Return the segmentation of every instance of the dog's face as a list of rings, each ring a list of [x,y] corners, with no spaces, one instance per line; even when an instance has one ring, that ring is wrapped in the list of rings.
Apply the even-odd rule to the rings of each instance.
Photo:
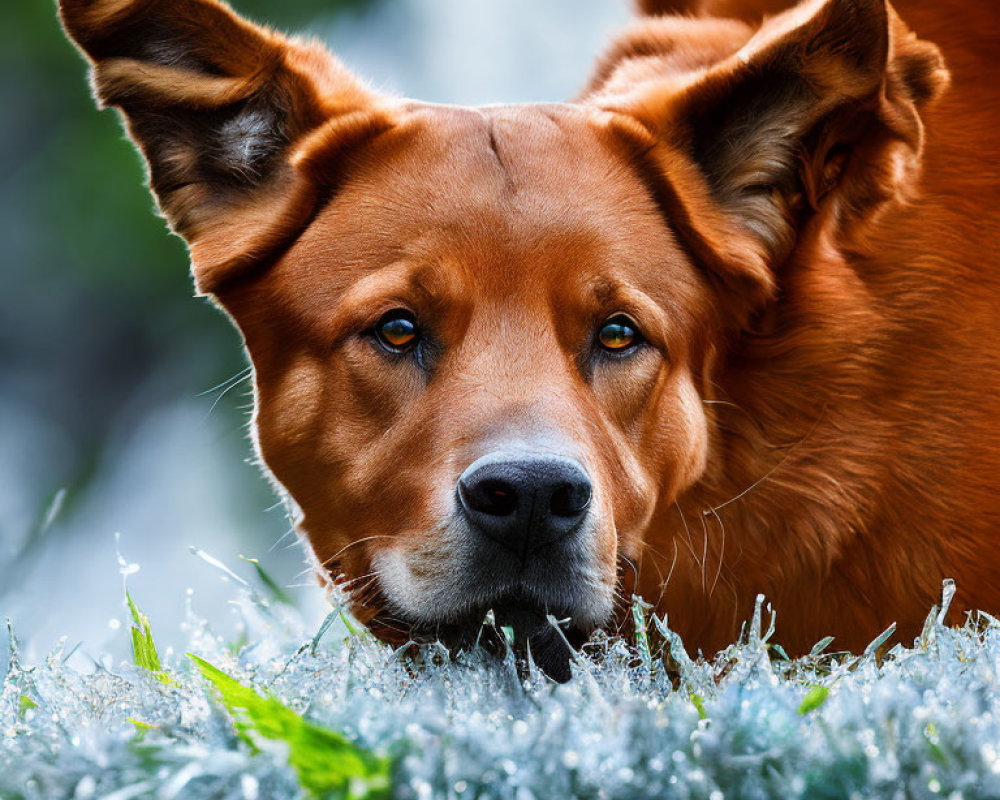
[[[739,22],[706,19],[645,19],[623,35],[600,64],[585,95],[573,104],[469,109],[432,106],[375,96],[321,48],[250,26],[216,0],[61,0],[62,21],[93,63],[100,101],[120,108],[149,165],[151,185],[172,227],[189,242],[197,286],[220,301],[242,331],[256,372],[256,434],[263,461],[303,511],[302,525],[324,570],[348,592],[357,615],[390,641],[436,635],[460,641],[474,634],[487,608],[540,655],[560,647],[545,614],[570,618],[569,638],[577,641],[612,618],[619,570],[654,531],[670,532],[673,501],[697,483],[708,486],[729,468],[721,431],[703,410],[732,359],[736,337],[751,324],[783,325],[773,300],[792,261],[826,263],[832,236],[849,239],[856,221],[896,190],[919,151],[922,131],[916,109],[945,83],[938,54],[910,35],[882,0],[810,0],[754,30]]]
[[[379,613],[387,635],[478,626],[486,609],[495,609],[501,621],[571,617],[575,631],[585,633],[611,619],[619,554],[633,551],[657,504],[668,502],[700,475],[706,451],[706,423],[697,384],[712,294],[643,184],[610,140],[603,115],[567,105],[469,110],[428,106],[408,107],[399,135],[391,131],[369,146],[336,195],[273,267],[221,295],[246,337],[257,375],[257,430],[263,459],[303,509],[305,529],[321,564],[348,589],[363,620]]]

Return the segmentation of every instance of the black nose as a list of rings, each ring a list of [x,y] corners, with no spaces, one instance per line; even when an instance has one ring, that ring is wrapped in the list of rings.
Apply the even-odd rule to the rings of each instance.
[[[547,456],[510,456],[499,452],[481,458],[468,467],[458,481],[458,494],[466,515],[475,529],[512,551],[523,560],[530,553],[567,536],[578,527],[586,515],[592,493],[591,482],[581,465],[571,459]]]

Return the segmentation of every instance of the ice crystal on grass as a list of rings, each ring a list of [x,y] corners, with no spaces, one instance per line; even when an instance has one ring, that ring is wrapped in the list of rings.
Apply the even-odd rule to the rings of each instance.
[[[667,624],[637,602],[634,619],[651,633],[637,650],[614,638],[596,639],[573,665],[573,680],[557,686],[535,670],[476,651],[452,657],[439,645],[397,653],[347,623],[335,609],[319,631],[307,630],[293,608],[237,583],[247,627],[244,643],[225,641],[193,614],[185,625],[191,651],[201,660],[137,653],[146,662],[82,674],[68,667],[59,648],[40,664],[22,664],[12,635],[10,666],[0,697],[0,798],[272,798],[385,796],[385,773],[396,798],[538,798],[704,798],[987,798],[1000,796],[1000,622],[980,614],[958,629],[943,626],[944,612],[934,608],[913,647],[895,646],[880,658],[877,645],[861,656],[832,652],[824,641],[808,657],[789,661],[773,640],[773,616],[761,601],[740,640],[710,661],[691,660]],[[136,606],[133,616],[144,643],[153,637]],[[943,606],[954,589],[946,585]]]

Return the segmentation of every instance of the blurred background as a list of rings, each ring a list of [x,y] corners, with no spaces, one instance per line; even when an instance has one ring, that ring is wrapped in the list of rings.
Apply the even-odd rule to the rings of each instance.
[[[123,135],[115,113],[93,108],[82,59],[60,33],[52,1],[13,0],[0,4],[0,322],[0,618],[10,618],[26,657],[35,660],[67,635],[69,648],[82,641],[77,657],[127,649],[121,573],[129,571],[129,590],[151,618],[161,644],[179,643],[186,598],[219,628],[234,623],[226,607],[232,592],[218,572],[189,552],[193,545],[246,574],[238,554],[254,557],[312,613],[321,614],[322,597],[273,492],[258,472],[247,435],[250,382],[237,380],[246,365],[238,335],[208,301],[194,298],[184,247],[157,216],[145,187],[141,161]],[[378,90],[431,101],[464,104],[563,100],[575,94],[611,33],[629,18],[625,0],[238,0],[236,10],[278,28],[313,33]]]

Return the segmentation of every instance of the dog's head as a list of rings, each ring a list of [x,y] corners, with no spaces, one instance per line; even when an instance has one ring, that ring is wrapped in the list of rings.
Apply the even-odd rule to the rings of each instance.
[[[804,236],[808,220],[825,214],[842,226],[896,186],[899,161],[919,149],[919,122],[913,107],[931,93],[940,67],[934,52],[911,39],[880,0],[813,2],[773,19],[757,32],[736,21],[646,20],[625,35],[605,58],[584,98],[569,104],[456,108],[383,98],[372,94],[321,48],[249,25],[214,0],[62,0],[65,26],[94,63],[94,85],[102,102],[119,107],[149,164],[151,185],[167,219],[188,242],[198,288],[218,299],[242,331],[255,369],[257,443],[264,462],[303,511],[301,525],[324,569],[351,594],[356,614],[389,640],[470,634],[488,609],[544,650],[547,613],[571,618],[570,637],[580,638],[613,618],[620,563],[635,553],[645,533],[706,471],[717,435],[703,405],[730,340],[775,296],[780,266]]]

